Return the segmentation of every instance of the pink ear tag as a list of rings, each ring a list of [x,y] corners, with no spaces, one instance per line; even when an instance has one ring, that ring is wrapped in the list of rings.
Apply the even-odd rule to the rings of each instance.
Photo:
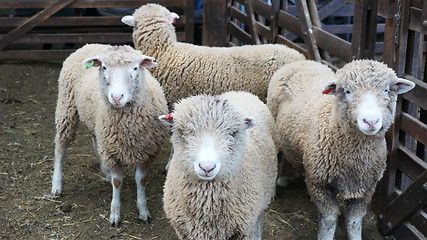
[[[322,94],[328,94],[333,90],[330,88],[326,90],[324,90],[323,89]]]
[[[176,18],[173,18],[173,24],[176,24]]]
[[[171,112],[170,114],[166,115],[165,118],[166,120],[170,120],[173,119],[172,114]]]

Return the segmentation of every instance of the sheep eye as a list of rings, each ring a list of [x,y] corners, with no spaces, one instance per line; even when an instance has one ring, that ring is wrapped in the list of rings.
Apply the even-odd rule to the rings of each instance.
[[[133,70],[135,71],[139,68],[136,67],[135,66]]]
[[[101,67],[105,70],[107,69],[106,66]]]
[[[387,87],[384,91],[384,93],[388,93],[389,91],[389,89]]]

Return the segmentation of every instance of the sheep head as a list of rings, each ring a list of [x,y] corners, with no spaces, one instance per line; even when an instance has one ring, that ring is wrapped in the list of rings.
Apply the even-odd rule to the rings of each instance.
[[[172,126],[172,135],[171,139],[174,149],[174,155],[173,159],[179,161],[179,166],[184,173],[197,179],[206,180],[215,180],[228,179],[233,176],[239,171],[246,144],[246,130],[255,126],[255,121],[252,117],[248,117],[236,111],[227,100],[217,98],[212,96],[202,95],[185,99],[176,104],[174,114],[159,116],[160,120]]]
[[[394,121],[395,108],[396,108],[397,95],[410,91],[415,85],[413,82],[397,77],[393,70],[389,68],[384,64],[371,60],[358,60],[347,64],[336,73],[338,80],[328,83],[325,87],[324,94],[336,95],[336,103],[338,114],[344,122],[344,126],[353,129],[357,128],[361,132],[366,135],[384,134]]]
[[[108,101],[113,107],[120,108],[133,101],[143,86],[144,69],[151,68],[157,65],[154,61],[154,58],[146,56],[128,46],[123,46],[119,47],[113,47],[108,51],[101,55],[88,58],[83,61],[83,65],[87,68],[95,67],[99,67],[99,77],[101,88]]]

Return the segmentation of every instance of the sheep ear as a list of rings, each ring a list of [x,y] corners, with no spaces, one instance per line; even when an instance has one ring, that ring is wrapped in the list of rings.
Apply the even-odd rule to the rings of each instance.
[[[415,83],[412,83],[414,82],[402,78],[398,78],[398,80],[396,84],[395,84],[397,87],[397,92],[398,94],[402,94],[407,92],[411,90],[415,87]]]
[[[175,24],[176,23],[176,19],[179,19],[179,15],[173,12],[169,13],[171,14],[170,22],[171,24]]]
[[[325,87],[325,88],[322,92],[322,94],[335,95],[336,91],[336,83],[334,82],[329,82]]]
[[[98,67],[102,65],[102,61],[98,58],[100,57],[93,57],[85,59],[82,63],[86,68],[89,68],[93,66]]]
[[[174,124],[173,117],[173,113],[169,113],[171,114],[163,115],[159,116],[158,119],[163,122],[171,126],[175,125]]]
[[[244,121],[247,126],[246,129],[248,129],[253,128],[256,124],[256,122],[254,118],[252,117],[245,117]]]
[[[135,25],[135,20],[133,16],[132,15],[129,15],[122,17],[121,21],[123,21],[121,22],[129,26],[134,27]]]
[[[156,63],[154,58],[146,56],[144,56],[140,63],[141,66],[148,69],[157,66],[157,63]]]

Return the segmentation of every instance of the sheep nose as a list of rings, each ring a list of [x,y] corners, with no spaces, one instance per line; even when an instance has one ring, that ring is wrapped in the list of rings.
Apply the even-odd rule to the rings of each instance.
[[[375,130],[375,125],[379,122],[379,118],[375,119],[377,120],[371,120],[363,119],[363,122],[367,124],[368,125],[370,130],[372,131]]]
[[[116,104],[119,104],[121,99],[122,99],[124,95],[122,94],[119,96],[114,96],[112,93],[111,96],[113,100]]]
[[[203,165],[203,167],[200,163],[199,165],[200,169],[201,169],[207,174],[214,170],[216,166],[215,164],[213,165]]]

